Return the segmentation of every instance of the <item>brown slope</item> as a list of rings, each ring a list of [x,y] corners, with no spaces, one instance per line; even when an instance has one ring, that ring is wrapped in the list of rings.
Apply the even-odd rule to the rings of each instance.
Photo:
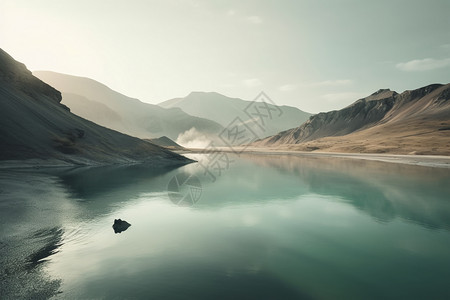
[[[421,154],[437,154],[450,155],[450,130],[446,130],[450,125],[450,84],[444,85],[436,84],[398,94],[382,90],[339,111],[324,113],[313,116],[301,126],[255,143],[258,146],[269,146],[281,148],[311,151],[311,150],[337,152],[397,153],[402,154],[412,153]]]
[[[141,140],[103,127],[72,114],[67,107],[61,104],[61,93],[32,75],[30,71],[22,64],[16,61],[0,48],[0,161],[13,160],[40,159],[50,161],[53,165],[56,161],[74,164],[94,164],[134,162],[147,162],[162,165],[187,163],[191,160]]]
[[[397,93],[387,90],[380,90],[366,98],[361,99],[341,110],[317,114],[312,116],[304,123],[299,127],[288,130],[263,140],[258,143],[260,145],[271,145],[296,144],[328,136],[341,136],[361,129],[380,121],[392,107],[394,102],[394,98]]]

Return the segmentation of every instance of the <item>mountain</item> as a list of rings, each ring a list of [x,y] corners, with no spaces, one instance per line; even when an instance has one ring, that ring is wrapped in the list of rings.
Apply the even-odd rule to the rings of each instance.
[[[189,114],[199,117],[208,118],[217,122],[226,128],[237,116],[241,119],[243,123],[250,125],[251,129],[260,137],[264,137],[275,134],[286,129],[298,126],[308,119],[311,114],[302,111],[297,108],[288,106],[276,106],[266,97],[265,101],[268,107],[263,107],[257,108],[252,106],[256,102],[243,100],[238,98],[232,98],[213,92],[193,92],[183,98],[177,98],[165,101],[158,105],[165,108],[180,108]],[[251,118],[259,118],[255,114],[255,109],[259,109],[260,113],[267,115],[268,109],[273,114],[272,118],[266,118],[265,123],[260,126],[254,124]],[[245,113],[246,108],[252,117]]]
[[[152,143],[161,147],[166,148],[172,150],[184,150],[185,148],[181,146],[172,140],[165,136],[163,136],[159,138],[150,139],[146,140]]]
[[[34,162],[42,165],[69,164],[100,164],[123,163],[146,162],[152,165],[176,165],[189,163],[191,160],[145,141],[105,128],[71,113],[68,107],[60,103],[62,98],[59,91],[35,77],[23,64],[16,61],[0,48],[0,160],[4,166],[18,160],[24,163],[30,159]]]
[[[388,89],[383,89],[340,110],[317,114],[312,116],[300,126],[277,134],[253,143],[253,146],[276,147],[287,149],[341,152],[399,153],[406,154],[435,154],[450,155],[450,85],[433,84],[414,90],[409,90],[399,94]]]
[[[165,135],[172,139],[177,139],[179,135],[193,128],[200,134],[208,136],[210,135],[215,136],[222,130],[222,126],[215,122],[207,119],[191,116],[178,108],[166,109],[159,106],[141,102],[137,99],[131,98],[121,94],[111,89],[103,84],[91,79],[47,71],[37,71],[32,73],[40,79],[61,91],[63,98],[62,103],[70,107],[72,112],[82,117],[112,129],[141,138],[156,138]]]

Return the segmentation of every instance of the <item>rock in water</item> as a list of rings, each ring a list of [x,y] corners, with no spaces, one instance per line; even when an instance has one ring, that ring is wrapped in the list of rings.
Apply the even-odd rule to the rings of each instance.
[[[132,225],[127,222],[123,220],[119,219],[115,219],[114,221],[113,228],[115,233],[121,233],[121,232],[126,230]]]

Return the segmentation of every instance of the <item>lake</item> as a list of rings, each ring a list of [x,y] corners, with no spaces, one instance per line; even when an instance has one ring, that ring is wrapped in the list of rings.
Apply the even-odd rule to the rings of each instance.
[[[450,169],[425,167],[352,159],[279,155],[227,155],[219,169],[210,164],[212,156],[190,155],[201,162],[174,169],[152,170],[142,166],[0,171],[0,200],[1,298],[108,299],[450,299]],[[126,231],[115,233],[112,227],[114,220],[119,218],[132,224]]]

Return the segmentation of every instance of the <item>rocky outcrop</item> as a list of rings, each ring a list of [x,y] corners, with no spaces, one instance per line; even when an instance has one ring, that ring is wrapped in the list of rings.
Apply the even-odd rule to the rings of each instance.
[[[114,222],[113,226],[112,226],[115,233],[120,233],[128,229],[128,228],[132,225],[127,222],[123,220],[119,219],[115,219]]]

